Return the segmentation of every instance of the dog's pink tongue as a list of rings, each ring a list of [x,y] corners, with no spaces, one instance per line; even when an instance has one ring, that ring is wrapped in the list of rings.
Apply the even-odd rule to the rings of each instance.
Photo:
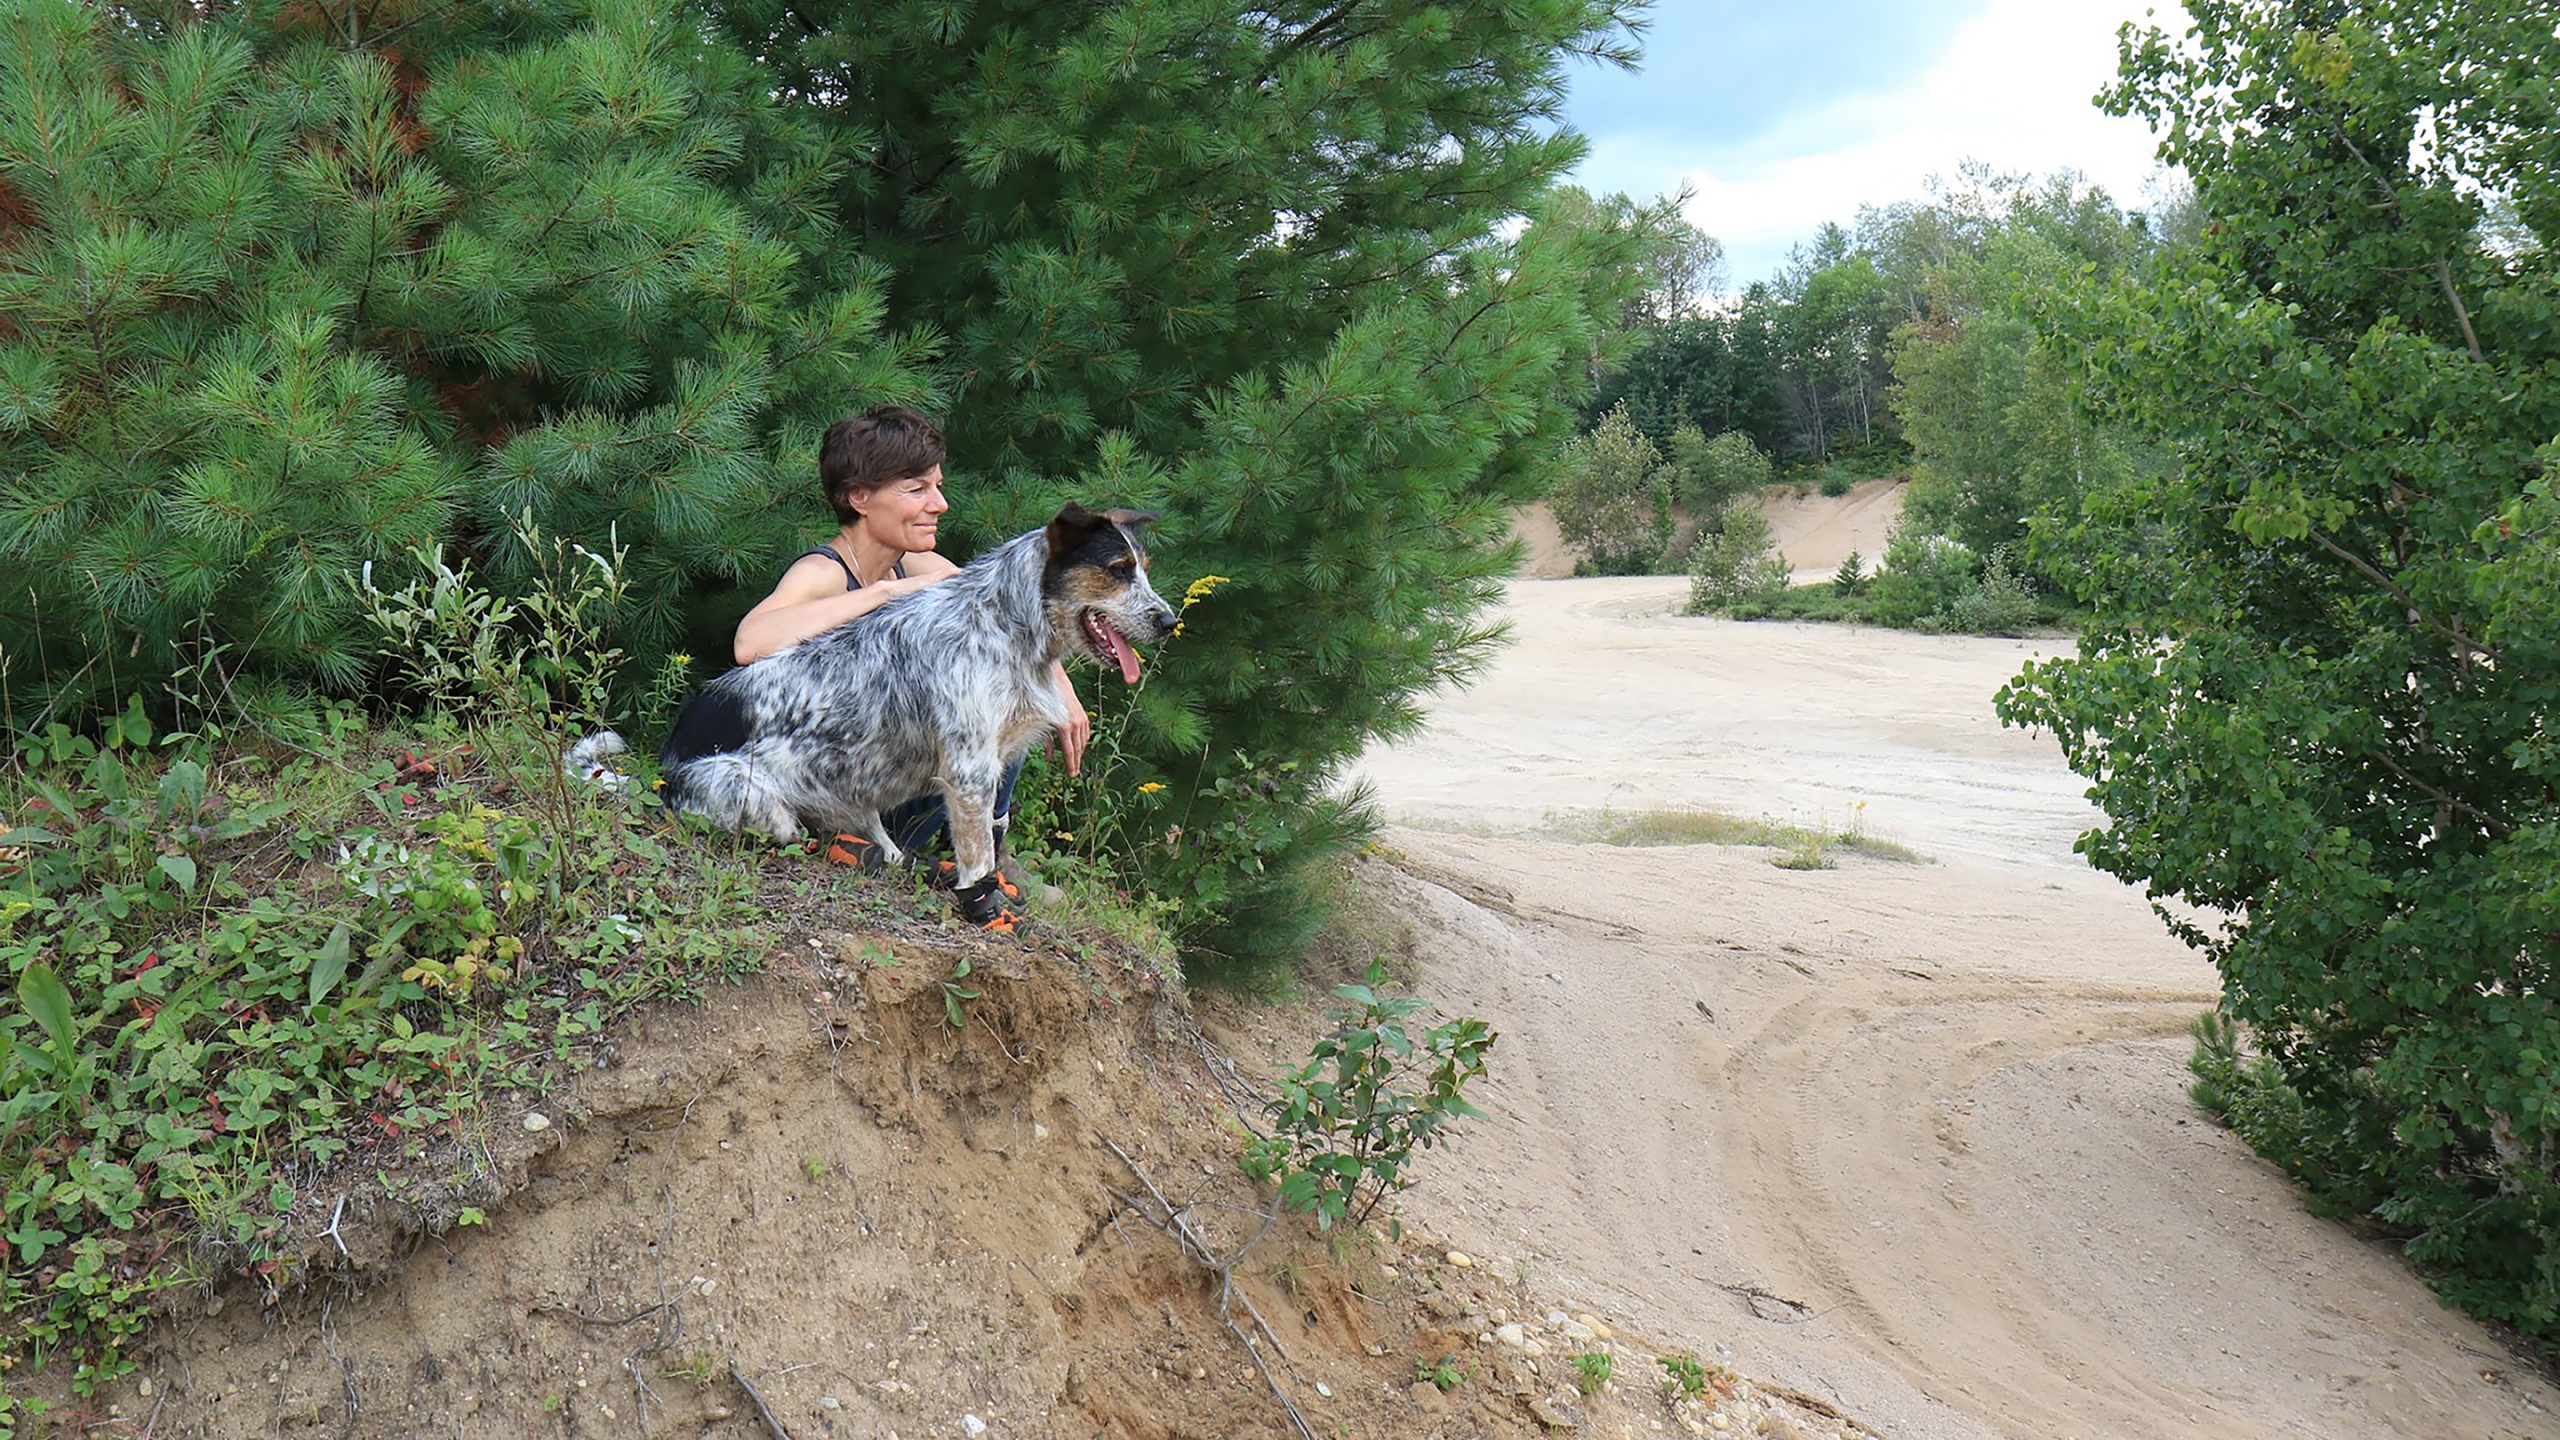
[[[1093,617],[1095,630],[1118,663],[1125,683],[1135,685],[1140,677],[1140,661],[1134,649],[1108,620],[1098,616]]]

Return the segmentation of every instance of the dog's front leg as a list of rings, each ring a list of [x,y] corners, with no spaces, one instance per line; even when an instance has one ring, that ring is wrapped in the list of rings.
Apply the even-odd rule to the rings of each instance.
[[[954,882],[964,890],[985,879],[994,870],[993,809],[1001,773],[992,766],[984,777],[974,774],[946,776],[943,786],[947,821],[956,864]]]

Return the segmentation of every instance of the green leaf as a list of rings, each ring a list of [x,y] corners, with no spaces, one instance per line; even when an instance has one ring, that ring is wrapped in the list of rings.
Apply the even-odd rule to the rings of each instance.
[[[191,892],[195,887],[198,877],[197,863],[187,856],[170,854],[158,856],[156,866],[183,889]]]
[[[320,950],[314,957],[309,976],[309,1004],[316,1007],[332,992],[343,979],[349,967],[352,951],[352,928],[348,922],[342,920],[335,924]]]
[[[55,1056],[66,1065],[72,1060],[77,1036],[74,1028],[71,997],[67,988],[50,966],[38,961],[30,966],[21,977],[17,990],[21,1004],[48,1036]]]

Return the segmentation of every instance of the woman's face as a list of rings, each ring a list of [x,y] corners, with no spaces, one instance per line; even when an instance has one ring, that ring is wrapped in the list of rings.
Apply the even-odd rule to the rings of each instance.
[[[938,465],[920,475],[891,480],[855,502],[862,518],[860,528],[873,539],[907,554],[935,550],[939,516],[950,507],[942,492],[943,472]]]

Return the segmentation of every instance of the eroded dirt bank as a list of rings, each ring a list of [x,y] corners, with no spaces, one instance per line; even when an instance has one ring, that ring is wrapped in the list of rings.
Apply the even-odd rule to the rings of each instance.
[[[2546,1437],[2560,1434],[2560,1398],[2480,1327],[2443,1308],[2389,1248],[2304,1213],[2279,1175],[2185,1103],[2185,1028],[2215,995],[2211,969],[2170,938],[2137,894],[2080,864],[2069,841],[2095,818],[2049,740],[1999,729],[1988,699],[2037,644],[1670,617],[1677,580],[1517,582],[1509,595],[1517,642],[1476,688],[1438,700],[1428,733],[1365,764],[1397,826],[1384,862],[1426,994],[1500,1026],[1493,1119],[1463,1152],[1437,1160],[1417,1212],[1538,1279],[1672,1332],[1721,1336],[1741,1369],[1797,1385],[1898,1437]],[[1834,870],[1784,871],[1751,848],[1615,849],[1548,838],[1565,813],[1684,805],[1868,828],[1934,855],[1926,866],[1847,857]]]
[[[341,1175],[348,1254],[315,1244],[316,1270],[276,1296],[241,1281],[173,1296],[136,1373],[86,1401],[69,1398],[34,1433],[217,1437],[926,1437],[1529,1437],[1560,1421],[1592,1435],[1752,1433],[1778,1440],[1861,1440],[1870,1433],[1816,1398],[1763,1392],[1726,1372],[1697,1400],[1667,1398],[1653,1357],[1697,1344],[1652,1337],[1585,1306],[1569,1315],[1517,1273],[1469,1263],[1422,1229],[1327,1239],[1294,1220],[1264,1227],[1261,1196],[1238,1173],[1234,1105],[1251,1094],[1159,975],[1079,941],[1056,948],[954,932],[931,920],[899,933],[819,931],[755,981],[644,1016],[568,1093],[500,1098],[483,1120],[485,1220],[427,1236],[415,1223],[434,1203],[362,1175]],[[1587,1397],[1574,1383],[1568,1353],[1612,1353],[1623,1382]],[[942,979],[962,955],[972,960],[960,1028],[949,1025]],[[1417,1382],[1417,1362],[1446,1368],[1450,1390]]]

